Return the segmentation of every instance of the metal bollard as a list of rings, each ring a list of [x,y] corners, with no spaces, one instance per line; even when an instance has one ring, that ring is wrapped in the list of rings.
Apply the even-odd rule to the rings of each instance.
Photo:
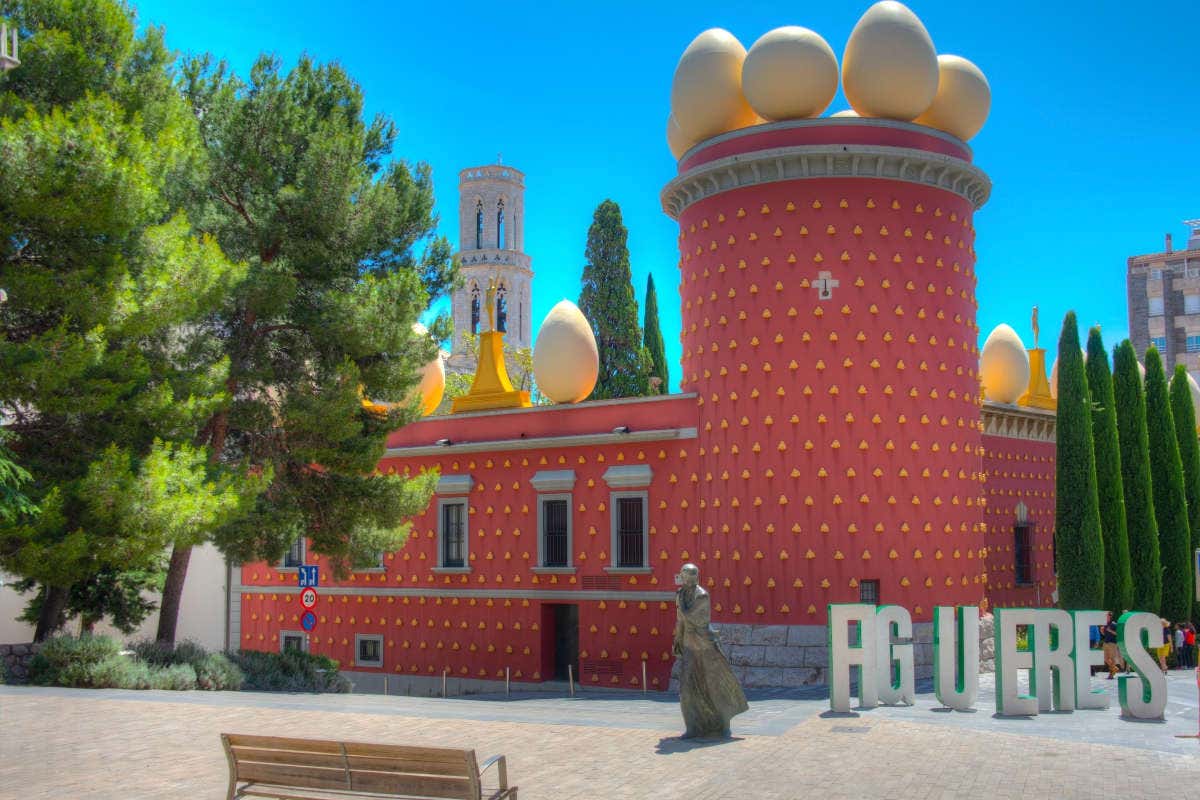
[[[643,694],[647,694],[647,670],[646,661],[643,660],[641,665],[642,669],[642,686]]]
[[[568,664],[569,689],[570,697],[574,699],[575,693],[574,689],[573,672],[573,665]]]
[[[446,699],[447,693],[447,670],[444,669],[442,675],[442,697]]]
[[[506,666],[505,671],[506,693],[506,697],[510,695],[510,668]]]

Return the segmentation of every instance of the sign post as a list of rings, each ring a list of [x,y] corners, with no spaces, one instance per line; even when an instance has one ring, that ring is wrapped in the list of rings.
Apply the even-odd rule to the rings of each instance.
[[[300,565],[297,574],[298,585],[301,589],[300,600],[302,606],[305,610],[300,619],[301,625],[306,633],[311,633],[318,621],[313,609],[317,603],[318,595],[316,588],[319,584],[319,565]]]

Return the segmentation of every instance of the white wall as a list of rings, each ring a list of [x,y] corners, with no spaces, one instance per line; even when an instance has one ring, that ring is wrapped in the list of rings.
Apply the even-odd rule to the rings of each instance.
[[[227,593],[225,559],[212,545],[206,544],[193,549],[185,582],[177,631],[177,641],[191,639],[210,649],[219,650],[225,647],[225,608]],[[6,578],[4,587],[0,589],[0,644],[26,643],[32,640],[34,628],[15,619],[21,613],[28,598],[19,594],[10,587]],[[111,634],[125,641],[153,638],[157,629],[158,613],[154,612],[144,622],[138,631],[127,637],[103,623],[97,626],[97,632]],[[78,621],[69,622],[66,631],[78,633]]]

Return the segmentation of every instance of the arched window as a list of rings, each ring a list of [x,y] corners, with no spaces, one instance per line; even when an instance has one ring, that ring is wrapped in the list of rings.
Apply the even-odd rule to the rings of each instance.
[[[496,304],[497,303],[496,315],[497,325],[497,330],[503,332],[507,332],[507,309],[506,290],[503,285],[498,287]]]
[[[473,285],[471,292],[471,334],[474,335],[478,333],[481,309],[480,296],[478,285]]]
[[[505,227],[504,202],[502,199],[498,201],[497,220],[497,242],[496,247],[503,250],[505,246]]]
[[[475,249],[482,249],[483,233],[483,223],[484,217],[482,200],[478,200],[476,211],[476,236]]]

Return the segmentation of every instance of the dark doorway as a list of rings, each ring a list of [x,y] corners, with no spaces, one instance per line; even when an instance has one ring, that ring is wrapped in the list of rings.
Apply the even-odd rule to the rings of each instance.
[[[568,665],[573,667],[575,680],[579,681],[579,619],[578,606],[573,604],[548,604],[543,606],[544,627],[550,635],[543,639],[550,652],[544,653],[544,661],[547,668],[548,678],[555,680],[568,680]]]

